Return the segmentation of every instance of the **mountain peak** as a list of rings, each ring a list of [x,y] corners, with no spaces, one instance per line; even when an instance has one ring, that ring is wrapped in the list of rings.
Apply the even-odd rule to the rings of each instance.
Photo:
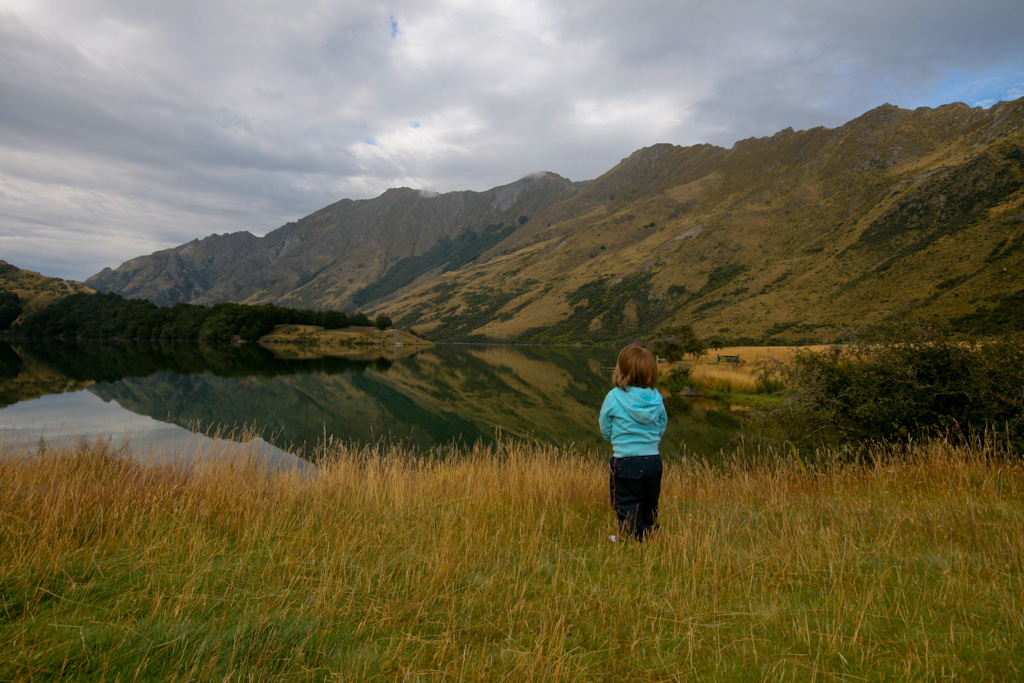
[[[375,199],[342,200],[260,238],[215,236],[138,259],[88,280],[95,287],[164,302],[239,302],[386,311],[398,323],[439,338],[614,342],[644,336],[663,324],[691,323],[702,335],[765,341],[832,340],[839,327],[915,316],[950,320],[995,305],[1024,288],[1024,221],[1020,218],[1024,187],[1024,99],[986,109],[957,104],[909,111],[886,103],[837,128],[783,129],[770,136],[739,141],[731,148],[660,143],[638,150],[596,179],[577,184],[546,170],[488,190],[435,193],[403,187],[389,189]]]

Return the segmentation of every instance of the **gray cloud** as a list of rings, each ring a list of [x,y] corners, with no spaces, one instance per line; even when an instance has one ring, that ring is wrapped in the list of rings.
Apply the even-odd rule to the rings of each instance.
[[[783,127],[837,126],[884,102],[915,108],[959,100],[985,105],[1024,94],[1023,2],[1013,1],[867,0],[857,3],[817,0],[711,2],[522,0],[516,3],[458,3],[434,0],[258,3],[229,0],[137,2],[133,0],[0,0],[0,258],[47,274],[83,279],[100,268],[215,232],[246,230],[261,234],[343,197],[372,197],[391,186],[406,185],[429,191],[482,190],[545,169],[579,180],[597,176],[640,147],[658,142],[731,144],[738,139],[771,134]]]

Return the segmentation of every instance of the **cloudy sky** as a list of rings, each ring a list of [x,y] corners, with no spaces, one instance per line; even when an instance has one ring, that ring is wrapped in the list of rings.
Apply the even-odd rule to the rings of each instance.
[[[49,275],[80,280],[130,258],[215,233],[246,230],[260,235],[344,197],[367,198],[399,185],[434,191],[483,190],[546,169],[578,181],[599,176],[638,148],[661,142],[731,146],[738,139],[821,125],[835,127],[885,102],[910,108],[962,101],[978,107],[1024,96],[1024,1],[1014,0],[391,0],[0,0],[0,259]]]

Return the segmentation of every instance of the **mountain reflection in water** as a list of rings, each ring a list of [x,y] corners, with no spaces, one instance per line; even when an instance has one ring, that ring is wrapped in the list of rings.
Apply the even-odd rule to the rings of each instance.
[[[134,413],[201,433],[238,433],[248,426],[279,449],[308,456],[325,437],[357,444],[388,440],[422,451],[437,445],[494,440],[500,435],[605,449],[597,427],[597,413],[608,388],[617,350],[571,347],[455,345],[437,346],[398,360],[356,361],[335,357],[307,360],[282,359],[255,345],[230,346],[181,343],[70,343],[18,341],[10,345],[0,342],[0,405],[6,406],[49,394],[83,390]],[[685,452],[712,457],[735,435],[740,423],[725,405],[708,402],[673,404],[662,450],[668,457]],[[0,409],[0,428],[19,430],[13,409]]]

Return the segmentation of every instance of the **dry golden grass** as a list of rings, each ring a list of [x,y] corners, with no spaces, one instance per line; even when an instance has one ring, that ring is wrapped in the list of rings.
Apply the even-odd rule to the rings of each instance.
[[[698,363],[693,369],[690,376],[693,384],[698,387],[728,392],[736,391],[745,392],[755,392],[757,388],[752,366],[736,367],[724,364],[717,365],[702,363]]]
[[[784,365],[788,364],[797,352],[803,350],[820,351],[830,347],[826,345],[813,345],[811,346],[779,346],[763,347],[757,346],[725,347],[710,351],[695,361],[685,361],[693,365],[691,380],[695,386],[712,390],[728,392],[753,392],[757,391],[755,374],[764,362],[774,362]],[[719,356],[738,356],[743,364],[737,365],[718,360]],[[670,373],[672,368],[670,364],[665,370]]]
[[[142,466],[108,447],[83,444],[39,453],[27,444],[0,443],[0,680],[214,680],[223,681],[504,680],[582,681],[751,680],[1019,680],[1023,674],[1024,467],[985,445],[961,448],[938,442],[876,451],[874,466],[831,465],[809,470],[798,461],[763,453],[757,465],[712,467],[693,463],[668,463],[663,488],[661,530],[648,544],[606,542],[615,525],[607,501],[604,455],[511,443],[419,457],[394,449],[324,446],[322,468],[308,476],[210,460],[194,468]]]
[[[803,350],[820,351],[830,348],[830,345],[810,345],[808,346],[747,346],[725,347],[715,350],[710,350],[701,360],[702,364],[708,364],[715,363],[718,355],[738,355],[746,363],[744,367],[756,365],[758,361],[773,360],[788,364],[798,352]]]
[[[62,297],[77,293],[95,293],[94,289],[78,282],[47,277],[35,272],[18,268],[0,259],[0,291],[12,292],[18,295],[22,302],[24,307],[23,313],[30,313],[53,303]]]

